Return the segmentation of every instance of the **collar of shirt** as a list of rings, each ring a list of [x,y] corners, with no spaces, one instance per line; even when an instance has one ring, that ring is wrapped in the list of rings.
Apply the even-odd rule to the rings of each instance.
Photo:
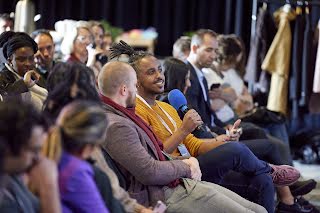
[[[19,74],[14,71],[11,66],[9,66],[6,62],[5,64],[6,68],[11,72],[13,73],[16,79],[17,80],[22,78]]]
[[[190,60],[188,60],[189,62],[193,67],[194,68],[198,79],[201,87],[202,89],[203,95],[206,102],[207,100],[207,94],[205,89],[205,85],[203,83],[203,78],[205,78],[205,77],[202,71],[195,66]]]

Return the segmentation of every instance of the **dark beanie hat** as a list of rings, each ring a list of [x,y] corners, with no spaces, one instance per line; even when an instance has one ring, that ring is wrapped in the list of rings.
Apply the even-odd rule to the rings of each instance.
[[[3,53],[5,58],[9,58],[17,49],[24,47],[29,47],[33,49],[33,50],[35,54],[38,50],[38,48],[37,44],[28,34],[24,33],[16,33],[13,37],[6,42],[3,47]]]
[[[16,34],[15,32],[11,31],[6,31],[0,34],[0,48],[2,48],[5,43]]]

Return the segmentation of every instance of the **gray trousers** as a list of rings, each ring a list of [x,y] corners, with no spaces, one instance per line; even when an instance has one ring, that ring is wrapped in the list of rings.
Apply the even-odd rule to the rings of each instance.
[[[166,212],[179,213],[193,213],[197,212],[206,213],[240,213],[245,212],[268,213],[263,207],[259,205],[249,201],[241,197],[235,193],[227,189],[215,184],[203,181],[195,181],[190,179],[182,178],[183,183],[178,186],[174,188],[164,187],[165,196],[165,200],[167,207]]]

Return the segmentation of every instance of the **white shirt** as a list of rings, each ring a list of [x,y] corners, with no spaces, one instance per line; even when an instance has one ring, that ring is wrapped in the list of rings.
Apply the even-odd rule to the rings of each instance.
[[[207,101],[208,97],[207,99],[207,94],[205,89],[205,85],[203,84],[203,80],[205,77],[202,71],[197,68],[193,63],[189,61],[189,62],[194,68],[196,72],[196,74],[198,78],[200,85],[202,89],[202,91],[205,101]]]
[[[222,85],[224,83],[222,78],[214,71],[210,68],[203,68],[202,70],[204,74],[204,75],[206,78],[208,85],[208,89],[210,89],[211,85],[214,84],[220,83]]]
[[[239,96],[242,94],[244,87],[244,83],[240,76],[238,74],[236,70],[234,69],[230,69],[226,71],[224,71],[222,72],[224,76],[223,79],[224,83],[226,83],[230,85],[235,91],[238,97]]]
[[[194,68],[196,72],[200,85],[202,89],[202,91],[205,101],[209,100],[208,99],[207,94],[205,89],[205,85],[203,83],[203,78],[205,78],[205,77],[202,71],[197,68],[192,62],[189,61],[191,60],[188,60],[189,62]],[[216,124],[214,122],[214,117],[211,112],[211,126],[216,126]]]

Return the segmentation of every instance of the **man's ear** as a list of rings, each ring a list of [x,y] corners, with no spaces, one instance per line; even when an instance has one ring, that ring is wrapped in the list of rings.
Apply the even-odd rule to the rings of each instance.
[[[124,84],[122,84],[119,89],[121,91],[119,91],[122,96],[125,96],[127,92],[127,86]]]
[[[197,45],[192,45],[191,48],[192,53],[196,53],[197,50],[199,46]]]

